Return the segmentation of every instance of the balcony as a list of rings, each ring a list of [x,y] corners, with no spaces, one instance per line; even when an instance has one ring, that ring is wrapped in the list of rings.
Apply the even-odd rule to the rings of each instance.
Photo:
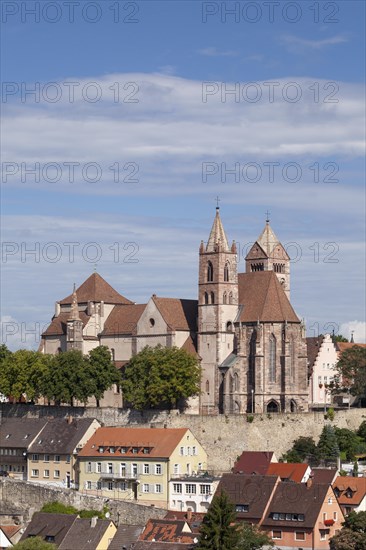
[[[115,479],[118,480],[136,480],[139,478],[139,474],[137,472],[136,474],[132,473],[106,473],[100,472],[100,479],[104,479],[111,480]]]

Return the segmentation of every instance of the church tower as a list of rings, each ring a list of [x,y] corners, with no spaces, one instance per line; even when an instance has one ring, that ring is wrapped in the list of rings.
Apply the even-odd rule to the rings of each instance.
[[[83,323],[80,317],[78,306],[75,284],[72,296],[72,300],[71,309],[69,317],[67,321],[67,329],[66,350],[68,351],[74,349],[81,351],[83,351]]]
[[[216,214],[207,244],[202,241],[199,250],[198,329],[198,352],[202,360],[201,413],[206,414],[214,414],[221,411],[220,391],[225,373],[221,373],[220,366],[235,349],[234,323],[238,309],[237,251],[235,241],[229,246],[220,216],[219,207],[216,207]]]
[[[246,272],[269,271],[274,271],[279,281],[283,287],[289,300],[290,298],[290,259],[285,249],[276,236],[271,227],[267,216],[265,227],[261,234],[250,250],[245,259],[246,265]]]

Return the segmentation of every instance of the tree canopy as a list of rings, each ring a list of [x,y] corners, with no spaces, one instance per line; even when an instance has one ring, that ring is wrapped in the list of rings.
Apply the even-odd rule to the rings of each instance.
[[[196,550],[235,550],[239,541],[239,533],[237,525],[235,525],[236,515],[234,506],[229,499],[228,495],[223,491],[216,493],[212,500],[210,507],[201,525],[199,533],[199,539]]]
[[[159,345],[154,348],[147,346],[142,351],[131,358],[122,375],[122,387],[124,399],[133,407],[138,410],[163,406],[176,407],[181,401],[198,394],[200,389],[201,370],[196,358],[184,350],[176,347],[166,348]]]
[[[56,550],[56,545],[46,542],[40,537],[31,537],[19,542],[12,547],[15,550]]]
[[[342,353],[341,357],[336,366],[336,373],[334,379],[332,390],[333,393],[338,393],[349,390],[352,395],[360,397],[366,397],[366,348],[355,345]]]
[[[331,538],[329,542],[330,546],[330,550],[366,550],[366,512],[363,511],[358,513],[353,511],[345,518],[342,529],[338,534]]]

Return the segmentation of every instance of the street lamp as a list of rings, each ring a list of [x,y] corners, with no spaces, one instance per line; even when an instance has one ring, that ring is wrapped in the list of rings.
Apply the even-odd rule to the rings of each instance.
[[[251,403],[251,411],[253,415],[254,412],[254,390],[252,387],[251,392],[252,396]]]

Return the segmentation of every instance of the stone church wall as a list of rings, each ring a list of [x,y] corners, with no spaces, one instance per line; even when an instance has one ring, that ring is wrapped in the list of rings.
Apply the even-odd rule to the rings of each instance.
[[[301,436],[311,436],[317,441],[323,428],[329,421],[324,419],[324,414],[319,412],[299,413],[288,414],[284,413],[270,415],[264,414],[255,414],[252,422],[246,421],[251,415],[227,415],[205,416],[181,414],[177,411],[147,411],[143,413],[129,410],[108,408],[53,407],[19,404],[20,405],[0,404],[0,428],[2,418],[9,416],[38,418],[52,415],[65,417],[70,414],[76,417],[90,417],[98,419],[101,423],[108,426],[159,427],[167,427],[172,428],[185,427],[191,429],[194,434],[206,450],[208,457],[208,469],[220,471],[229,471],[233,465],[237,457],[244,450],[255,450],[274,451],[278,458],[291,447],[294,440]],[[353,430],[357,429],[366,416],[366,409],[355,409],[336,411],[332,425]]]

